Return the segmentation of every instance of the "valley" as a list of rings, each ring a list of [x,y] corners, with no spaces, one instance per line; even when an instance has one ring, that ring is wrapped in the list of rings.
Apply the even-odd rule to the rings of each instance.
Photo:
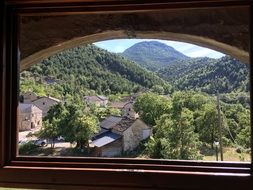
[[[74,145],[68,150],[76,155],[104,156],[109,155],[104,144],[104,150],[98,146],[96,139],[113,136],[115,145],[111,146],[119,151],[114,156],[138,157],[168,159],[199,160],[206,160],[215,159],[214,141],[218,141],[217,91],[220,95],[222,126],[222,141],[227,150],[234,153],[239,161],[249,161],[250,147],[250,111],[249,82],[249,67],[237,60],[228,56],[217,59],[204,57],[198,58],[191,58],[164,44],[154,41],[138,43],[127,49],[122,53],[111,53],[92,44],[78,47],[64,51],[46,59],[20,74],[20,96],[31,91],[39,97],[49,96],[59,99],[60,103],[52,106],[43,120],[42,130],[34,135],[40,138],[53,139],[59,136],[64,136],[67,142]],[[123,123],[137,121],[145,122],[139,128],[152,131],[147,137],[138,140],[138,145],[133,148],[128,148],[116,145],[123,142],[127,136],[121,132],[117,132],[117,125],[123,126]],[[112,116],[121,117],[121,121],[105,131],[102,130],[101,123]],[[89,103],[85,97],[95,98],[104,97],[109,100],[106,104]],[[126,103],[131,103],[131,107],[127,107],[128,112],[124,111]],[[49,147],[42,147],[39,151],[47,150]],[[139,115],[133,118],[132,111]],[[139,139],[138,134],[131,138]],[[114,134],[122,135],[116,138]],[[122,142],[116,139],[122,137]],[[53,155],[50,150],[47,155]],[[132,124],[127,127],[131,130]]]

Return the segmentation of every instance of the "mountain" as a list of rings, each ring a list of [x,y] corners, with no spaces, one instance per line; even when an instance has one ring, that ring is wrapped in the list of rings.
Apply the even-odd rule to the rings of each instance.
[[[73,95],[74,94],[86,95],[93,92],[93,93],[104,94],[112,94],[128,92],[128,93],[135,92],[143,88],[150,88],[156,85],[163,86],[167,93],[170,89],[170,85],[167,82],[160,78],[155,74],[141,67],[135,63],[117,54],[110,53],[93,45],[86,45],[67,50],[50,57],[33,66],[28,70],[21,73],[21,93],[31,89],[39,95],[44,95],[49,94],[57,97],[69,94]]]
[[[211,94],[215,94],[218,90],[220,93],[241,92],[249,92],[249,67],[239,61],[228,56],[218,59],[206,58],[208,57],[200,58],[190,58],[177,51],[173,48],[157,41],[145,41],[143,42],[137,43],[124,51],[122,55],[144,67],[155,72],[162,78],[172,84],[175,90],[190,90],[188,89],[199,90]]]
[[[143,42],[137,43],[124,51],[122,55],[131,60],[148,69],[148,70],[155,71],[166,66],[175,61],[188,59],[188,57],[172,48],[172,47],[166,45],[166,44],[155,41],[145,41]]]
[[[203,58],[193,58],[186,60],[175,61],[166,67],[159,70],[158,72],[160,76],[172,84],[176,89],[181,90],[188,90],[190,89],[195,90],[199,90],[211,94],[215,94],[218,90],[220,93],[243,92],[249,92],[249,66],[229,56],[225,56],[219,59]]]
[[[219,59],[203,58],[188,58],[177,53],[171,48],[159,42],[140,42],[138,46],[142,44],[142,48],[147,44],[152,44],[156,47],[159,46],[172,51],[165,51],[169,54],[181,57],[171,62],[164,67],[157,68],[155,73],[147,70],[136,63],[118,54],[108,52],[93,45],[82,46],[67,50],[50,57],[44,60],[40,63],[33,66],[28,70],[21,73],[21,93],[32,90],[41,96],[49,94],[56,97],[61,98],[66,94],[73,95],[102,94],[108,95],[127,92],[128,93],[136,92],[142,89],[151,89],[156,91],[161,89],[165,94],[170,93],[172,88],[175,90],[195,90],[205,92],[209,94],[214,94],[218,91],[222,94],[234,93],[227,97],[225,102],[233,102],[237,101],[244,102],[249,99],[249,69],[248,65],[244,64],[239,61],[228,56],[223,57]],[[157,54],[149,54],[147,59],[155,60],[157,56]]]

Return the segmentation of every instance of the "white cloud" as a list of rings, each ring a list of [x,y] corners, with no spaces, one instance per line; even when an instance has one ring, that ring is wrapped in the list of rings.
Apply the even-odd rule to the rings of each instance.
[[[210,55],[210,50],[208,49],[204,49],[204,48],[200,50],[193,51],[190,53],[188,53],[188,56],[193,57],[204,57],[208,55],[209,53]]]
[[[206,57],[215,58],[219,58],[225,55],[221,53],[207,48],[195,47],[197,48],[193,48],[189,50],[187,51],[189,52],[182,52],[185,53],[187,56],[192,57]]]
[[[199,46],[196,45],[183,42],[172,41],[158,40],[159,41],[166,44],[166,45],[171,46],[177,50],[178,51],[190,57],[206,57],[215,58],[219,58],[225,55],[221,53],[210,49]]]

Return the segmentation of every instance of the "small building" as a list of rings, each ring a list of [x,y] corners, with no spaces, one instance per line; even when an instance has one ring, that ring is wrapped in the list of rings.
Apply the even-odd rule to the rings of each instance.
[[[29,91],[21,95],[21,100],[19,100],[23,103],[30,103],[38,99],[38,96],[36,95],[37,94],[31,91]]]
[[[112,132],[108,130],[107,131],[102,133],[99,136],[98,134],[94,140],[93,138],[92,144],[95,148],[95,156],[102,157],[109,157],[118,156],[122,154],[122,139],[121,141],[122,136]]]
[[[100,95],[97,95],[93,96],[85,96],[84,99],[87,104],[94,104],[99,107],[102,106],[106,106],[108,103],[108,98],[104,96]]]
[[[91,145],[95,148],[95,156],[102,156],[109,157],[118,156],[125,152],[131,151],[135,149],[139,144],[143,140],[147,138],[151,135],[152,131],[150,127],[145,124],[144,122],[139,119],[132,119],[128,117],[122,117],[110,116],[104,120],[100,123],[101,131],[96,135],[92,139]]]
[[[34,128],[41,127],[42,125],[42,110],[40,109],[36,106],[32,104],[19,103],[18,121],[18,127],[19,131],[21,131],[30,130]]]
[[[113,126],[112,130],[111,131],[122,136],[123,145],[122,150],[123,148],[123,152],[131,151],[135,149],[139,144],[142,140],[144,140],[149,137],[152,133],[152,129],[141,120],[139,119],[133,119],[126,117],[124,117],[117,125]]]
[[[38,108],[42,110],[43,114],[42,116],[44,117],[48,114],[47,113],[52,106],[57,104],[61,102],[59,99],[54,98],[50,96],[44,96],[46,97],[41,97],[31,103],[33,104],[38,107]]]

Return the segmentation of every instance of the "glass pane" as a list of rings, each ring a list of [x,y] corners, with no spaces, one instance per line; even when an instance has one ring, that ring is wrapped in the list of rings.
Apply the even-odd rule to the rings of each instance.
[[[166,11],[142,13],[81,15],[40,17],[21,17],[20,30],[21,65],[20,76],[20,97],[18,121],[19,141],[18,139],[19,155],[42,156],[114,157],[217,161],[250,161],[250,117],[249,72],[249,33],[248,8],[226,8],[225,9]]]

